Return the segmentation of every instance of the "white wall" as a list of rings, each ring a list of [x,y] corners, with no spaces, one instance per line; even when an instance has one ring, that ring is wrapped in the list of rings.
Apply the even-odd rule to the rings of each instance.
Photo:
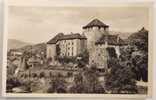
[[[56,45],[54,44],[47,44],[47,58],[51,57],[52,59],[53,60],[56,55]]]

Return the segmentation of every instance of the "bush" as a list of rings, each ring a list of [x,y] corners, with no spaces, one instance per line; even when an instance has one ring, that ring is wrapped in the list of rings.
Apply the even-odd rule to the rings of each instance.
[[[48,84],[50,85],[48,91],[46,92],[51,93],[66,93],[67,91],[66,86],[66,82],[61,74],[58,74],[58,75],[52,78],[51,79],[50,83]]]
[[[7,83],[6,81],[7,87],[6,87],[8,92],[9,90],[11,92],[14,87],[22,86],[21,85],[21,84],[19,80],[15,77],[11,76],[7,76]]]
[[[116,58],[112,58],[108,60],[109,63],[108,63],[110,70],[110,72],[107,72],[105,78],[106,82],[105,80],[105,85],[108,91],[110,91],[112,93],[137,93],[137,89],[135,77],[135,73],[132,70],[133,66],[132,63],[126,60],[119,60]]]

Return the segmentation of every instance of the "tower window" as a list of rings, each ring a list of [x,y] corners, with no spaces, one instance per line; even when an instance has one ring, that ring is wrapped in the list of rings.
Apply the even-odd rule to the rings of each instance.
[[[72,51],[72,55],[73,57],[73,53]]]

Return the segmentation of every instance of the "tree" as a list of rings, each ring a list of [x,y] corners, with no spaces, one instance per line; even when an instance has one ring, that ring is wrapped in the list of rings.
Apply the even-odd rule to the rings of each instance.
[[[85,67],[86,64],[89,64],[89,53],[86,49],[84,52],[80,53],[77,57],[77,59],[78,67],[81,68]],[[79,58],[81,59],[78,59]]]
[[[57,74],[54,78],[53,76],[49,84],[50,85],[48,90],[46,91],[49,93],[66,93],[67,92],[66,87],[66,82],[61,74]]]
[[[83,81],[83,77],[81,73],[79,73],[75,75],[74,78],[74,82],[72,87],[70,87],[69,91],[72,93],[85,93],[86,90],[85,89]]]
[[[91,65],[90,68],[85,68],[83,76],[84,76],[84,86],[85,86],[87,90],[85,91],[88,93],[105,93],[105,89],[103,87],[100,83],[98,79],[98,76],[97,69],[96,65]]]
[[[147,82],[148,80],[148,32],[144,27],[139,31],[138,32],[131,34],[133,35],[130,35],[128,39],[129,41],[130,46],[137,49],[138,50],[134,50],[132,54],[132,57],[133,65],[136,67],[132,70],[136,73],[137,79],[138,80],[142,79],[142,80]]]
[[[132,71],[133,65],[127,58],[127,55],[121,55],[121,59],[115,58],[113,57],[108,60],[108,65],[110,69],[110,71],[106,73],[105,80],[105,85],[108,91],[110,91],[112,93],[137,93],[137,89],[135,77],[135,73]]]

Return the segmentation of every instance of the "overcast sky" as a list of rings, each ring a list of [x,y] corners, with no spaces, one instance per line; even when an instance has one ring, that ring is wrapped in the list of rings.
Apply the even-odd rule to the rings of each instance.
[[[110,30],[114,31],[125,32],[134,32],[144,27],[149,30],[148,13],[148,8],[146,7],[128,7],[130,6],[124,7],[51,7],[41,6],[43,7],[37,6],[15,6],[15,5],[9,7],[9,16],[8,23],[9,21],[8,28],[9,38],[11,38],[27,42],[33,43],[46,42],[50,39],[55,35],[60,32],[67,34],[71,32],[78,33],[82,33],[82,26],[86,25],[87,24],[92,20],[95,18],[97,18],[103,22],[104,23],[109,25],[110,26]]]

